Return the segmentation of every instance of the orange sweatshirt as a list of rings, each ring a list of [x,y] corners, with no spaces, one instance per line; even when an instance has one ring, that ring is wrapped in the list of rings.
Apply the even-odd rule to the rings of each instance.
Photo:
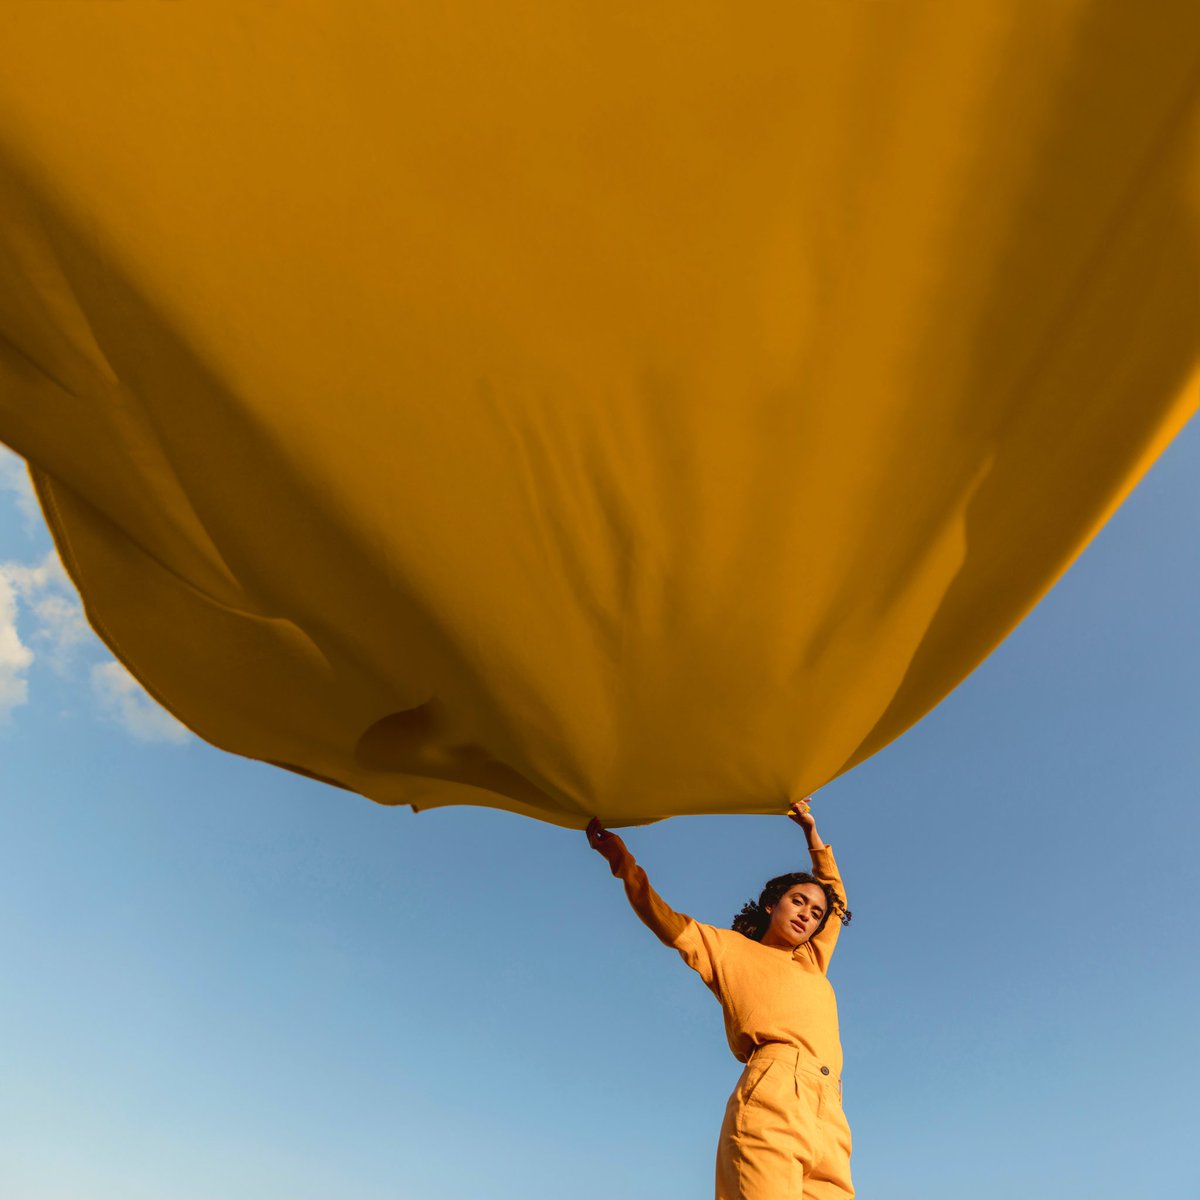
[[[624,882],[628,899],[640,918],[665,944],[678,950],[686,964],[696,970],[722,1005],[728,1042],[736,1059],[746,1063],[756,1047],[772,1042],[798,1047],[810,1053],[817,1068],[826,1067],[833,1078],[841,1078],[842,1058],[835,993],[825,974],[842,925],[836,913],[831,913],[822,930],[792,951],[769,947],[732,930],[705,925],[671,909],[651,887],[644,871],[628,852],[611,869]],[[831,884],[844,901],[845,893],[830,846],[812,852],[813,873],[821,882]]]

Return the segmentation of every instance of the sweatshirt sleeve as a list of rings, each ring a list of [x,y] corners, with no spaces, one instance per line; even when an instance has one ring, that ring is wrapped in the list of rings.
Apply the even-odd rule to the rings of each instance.
[[[613,874],[622,879],[629,902],[639,917],[664,944],[678,951],[686,964],[696,971],[710,988],[714,985],[715,973],[714,948],[702,934],[702,928],[693,918],[671,909],[651,886],[645,872],[627,851],[621,860],[612,866]]]
[[[842,924],[839,914],[835,911],[830,913],[824,926],[808,943],[817,964],[822,972],[826,972],[841,930]],[[827,845],[811,853],[813,874],[821,883],[831,885],[838,896],[846,903],[845,889],[833,855],[832,847]]]

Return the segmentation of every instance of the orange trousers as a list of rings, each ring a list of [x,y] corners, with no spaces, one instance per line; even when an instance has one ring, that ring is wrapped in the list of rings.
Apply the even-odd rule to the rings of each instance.
[[[752,1055],[727,1105],[719,1143],[716,1172],[716,1200],[850,1200],[855,1195],[850,1174],[851,1133],[842,1109],[840,1080],[828,1074],[804,1051],[778,1043],[761,1047]]]

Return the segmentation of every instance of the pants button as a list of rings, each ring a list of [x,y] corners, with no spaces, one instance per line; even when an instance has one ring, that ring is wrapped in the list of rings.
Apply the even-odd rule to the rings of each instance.
[[[826,1066],[820,1066],[820,1072],[824,1075],[829,1075],[831,1070]]]

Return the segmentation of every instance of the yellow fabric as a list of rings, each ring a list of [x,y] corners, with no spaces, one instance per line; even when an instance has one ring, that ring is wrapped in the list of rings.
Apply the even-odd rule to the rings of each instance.
[[[783,1045],[768,1045],[757,1051],[743,1073],[728,1102],[719,1141],[716,1170],[716,1200],[852,1200],[854,1193],[850,1168],[852,1136],[843,1110],[839,1086],[815,1069],[802,1051]]]
[[[657,893],[630,854],[618,867],[628,898],[641,919],[666,944],[678,950],[687,965],[696,970],[722,1006],[728,1043],[734,1056],[745,1064],[758,1046],[779,1042],[796,1047],[805,1052],[816,1069],[824,1067],[835,1081],[841,1078],[842,1060],[835,993],[825,974],[842,925],[835,912],[830,915],[821,931],[790,952],[764,945],[738,932],[701,923],[672,909]],[[830,846],[811,852],[813,876],[833,887],[845,904],[845,891]]]
[[[1200,8],[1192,0],[1017,3],[540,3],[49,3],[5,5],[0,70],[0,437],[29,460],[57,542],[96,628],[148,689],[200,735],[227,749],[308,772],[387,804],[491,804],[579,828],[593,812],[615,825],[682,813],[775,811],[886,745],[960,682],[1050,586],[1195,408],[1200,224]]]

